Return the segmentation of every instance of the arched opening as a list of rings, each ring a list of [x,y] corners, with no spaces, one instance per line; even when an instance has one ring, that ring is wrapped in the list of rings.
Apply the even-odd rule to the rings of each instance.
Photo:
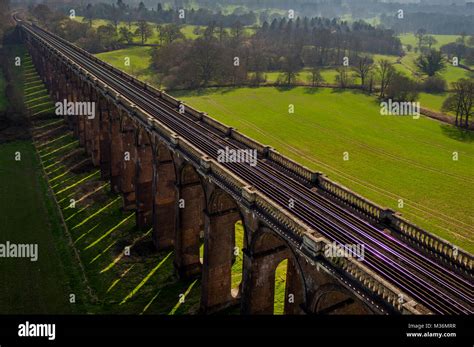
[[[240,211],[234,199],[228,194],[216,187],[210,186],[208,190],[209,198],[205,214],[204,239],[204,255],[202,283],[202,294],[201,307],[203,311],[213,311],[228,306],[233,303],[239,292],[238,287],[241,281],[236,277],[234,280],[232,269],[235,265],[238,271],[238,263],[242,258],[242,245],[238,245],[239,239],[236,243],[236,236],[242,239],[243,230],[242,223],[238,224],[241,219]],[[237,288],[233,289],[235,283]]]
[[[200,252],[202,233],[204,222],[204,218],[203,214],[205,203],[205,196],[203,186],[200,178],[194,167],[189,164],[185,164],[180,171],[178,186],[177,215],[178,213],[177,224],[177,229],[175,241],[175,267],[180,277],[193,277],[201,272],[201,256]]]
[[[274,284],[275,282],[274,297],[274,306],[273,315],[281,315],[285,313],[285,301],[287,300],[286,295],[287,269],[288,271],[288,259],[283,259],[278,265],[275,270],[275,277]]]
[[[313,313],[321,315],[337,315],[342,314],[346,315],[351,314],[367,314],[371,311],[361,301],[357,300],[346,290],[342,287],[336,284],[329,283],[319,287],[313,299],[311,307]]]
[[[305,290],[304,280],[296,257],[288,243],[281,238],[270,229],[262,227],[253,235],[249,253],[245,260],[243,292],[242,299],[242,309],[244,314],[297,314],[301,313],[301,307],[305,302]]]
[[[243,255],[245,232],[243,223],[241,219],[239,219],[234,226],[233,243],[232,258],[231,279],[232,297],[235,298],[239,297],[240,293],[243,275]]]

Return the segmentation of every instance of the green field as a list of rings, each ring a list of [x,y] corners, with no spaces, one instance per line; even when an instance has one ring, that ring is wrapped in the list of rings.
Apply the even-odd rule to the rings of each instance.
[[[144,81],[153,83],[153,72],[151,68],[151,47],[146,47],[134,46],[134,47],[97,54],[97,57],[122,70]],[[129,66],[125,64],[129,62]]]
[[[439,49],[440,47],[449,43],[455,42],[461,36],[457,35],[439,35],[433,34],[435,35],[428,34],[434,37],[437,41],[437,43],[433,45],[433,48]],[[405,45],[405,46],[409,44],[413,47],[417,47],[418,43],[417,39],[413,33],[408,33],[410,34],[405,34],[399,35],[399,37],[403,45]]]
[[[0,207],[2,214],[0,221],[0,244],[8,241],[14,243],[38,244],[38,262],[32,262],[28,259],[1,259],[0,284],[0,313],[7,314],[19,313],[28,314],[59,314],[72,313],[78,310],[77,305],[69,304],[69,295],[74,292],[79,296],[80,284],[77,280],[77,269],[73,267],[73,259],[61,226],[59,217],[52,200],[48,194],[46,182],[42,176],[39,162],[34,147],[30,141],[17,141],[0,145],[0,181],[8,184],[0,184]],[[21,155],[21,161],[15,161],[15,155],[18,151]]]
[[[194,28],[205,28],[205,26],[187,25],[181,25],[181,31],[187,39],[194,39],[198,37],[194,32]],[[158,33],[156,28],[158,23],[149,22],[153,30],[153,35],[145,42],[148,44],[159,44],[160,42]],[[103,25],[109,25],[113,22],[103,19],[93,19],[92,24],[93,27],[96,28]],[[133,21],[129,27],[128,22],[121,22],[118,23],[118,28],[125,27],[129,28],[132,33],[135,33],[137,26]],[[141,43],[141,40],[139,36],[133,38],[133,43]],[[75,20],[80,22],[84,22],[84,17],[76,16]]]
[[[429,109],[436,111],[441,111],[442,105],[444,101],[449,95],[450,94],[446,92],[444,93],[436,94],[424,93],[420,93],[419,96],[418,100],[420,103],[421,107]]]
[[[0,259],[0,313],[5,314],[64,314],[81,312],[80,293],[85,291],[80,275],[71,251],[67,245],[68,241],[61,223],[59,214],[49,193],[33,143],[29,140],[18,140],[0,144],[0,204],[0,242],[38,244],[38,262],[32,262],[28,259],[16,259],[12,258]],[[9,55],[22,55],[24,71],[15,70],[15,86],[22,87],[24,83],[30,82],[31,61],[24,56],[24,50],[17,46],[8,46]],[[1,109],[3,110],[7,102],[4,93],[5,82],[2,75],[0,79],[0,93]],[[79,300],[74,304],[70,303],[70,294],[75,294]]]
[[[421,77],[420,73],[415,63],[415,59],[419,56],[419,53],[414,53],[413,50],[410,52],[406,52],[406,55],[401,60],[402,65],[395,65],[398,71],[402,71],[407,75],[419,80]],[[446,63],[446,68],[438,74],[445,79],[449,86],[452,83],[462,78],[474,78],[474,73],[465,70],[460,67],[455,67],[448,63]],[[456,35],[431,35],[435,37],[438,42],[432,47],[438,49],[442,46],[449,43],[455,42],[460,36]],[[416,37],[412,34],[405,34],[399,36],[405,48],[409,44],[416,48],[417,45]],[[436,109],[434,110],[438,111],[441,109]]]
[[[450,84],[462,78],[472,78],[474,75],[474,73],[468,71],[460,67],[453,66],[447,62],[446,64],[446,68],[440,72],[439,71],[439,76],[445,79],[448,84],[449,88]],[[407,75],[412,77],[415,79],[420,80],[422,76],[417,67],[414,60],[420,55],[413,52],[409,52],[401,60],[402,65],[407,73]],[[400,65],[396,63],[395,67],[400,67]]]
[[[474,193],[472,172],[474,155],[473,134],[455,128],[424,117],[417,120],[410,117],[380,116],[379,106],[373,97],[350,91],[342,92],[324,88],[314,89],[300,87],[286,90],[271,88],[253,88],[210,90],[201,92],[175,93],[177,97],[265,144],[273,146],[284,154],[315,170],[320,170],[335,180],[378,203],[398,210],[410,220],[472,252],[474,248],[472,237],[472,214],[466,207],[466,198]],[[288,104],[295,104],[295,114],[288,114]],[[344,161],[342,154],[347,151],[350,155],[350,161]],[[453,152],[459,152],[459,161],[452,161]],[[404,208],[398,208],[398,199],[404,199]]]
[[[207,27],[205,26],[187,24],[183,24],[180,29],[184,36],[188,39],[195,39],[199,36],[195,33],[195,29],[204,29]],[[153,30],[153,34],[146,42],[146,44],[159,44],[160,41],[157,29],[157,23],[149,22]],[[92,24],[93,27],[96,28],[103,25],[109,25],[113,23],[107,20],[101,19],[93,19]],[[138,26],[133,21],[129,27],[128,22],[119,22],[118,27],[125,27],[129,28],[134,34]],[[249,27],[245,27],[244,31],[246,35],[251,35],[254,31],[254,29]],[[138,35],[133,38],[133,43],[142,43],[140,38]],[[84,22],[84,17],[76,16],[75,19],[77,21]],[[227,29],[228,34],[231,29]]]

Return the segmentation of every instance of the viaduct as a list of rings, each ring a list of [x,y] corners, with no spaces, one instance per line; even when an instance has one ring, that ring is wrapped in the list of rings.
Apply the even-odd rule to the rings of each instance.
[[[373,203],[329,179],[322,173],[312,171],[197,110],[103,62],[81,49],[35,25],[18,20],[18,29],[33,59],[34,64],[54,99],[58,101],[95,101],[97,116],[93,119],[66,116],[65,121],[100,170],[103,180],[110,180],[113,191],[123,195],[123,208],[135,211],[137,227],[144,229],[152,227],[154,244],[158,250],[169,248],[174,249],[174,266],[179,277],[202,277],[201,306],[202,313],[211,313],[232,305],[240,305],[242,314],[273,314],[275,271],[281,261],[288,259],[284,312],[292,314],[472,314],[472,255],[412,224],[397,213]],[[235,223],[240,220],[244,227],[243,278],[239,288],[231,288],[231,269],[235,244]],[[258,152],[258,162],[255,168],[243,163],[222,163],[217,160],[217,151],[225,146],[236,149],[252,149]],[[326,251],[334,242],[342,248],[350,244],[364,245],[365,255],[363,260],[352,257],[330,257]],[[199,252],[200,242],[204,242],[204,257],[201,263]]]

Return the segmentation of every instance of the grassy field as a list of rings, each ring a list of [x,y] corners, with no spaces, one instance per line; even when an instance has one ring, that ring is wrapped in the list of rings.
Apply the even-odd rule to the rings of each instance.
[[[433,48],[439,49],[442,46],[456,41],[461,36],[457,35],[430,35],[433,36],[437,41],[437,43],[433,45]],[[418,43],[417,39],[413,33],[408,33],[410,34],[405,34],[399,35],[399,37],[403,45],[410,45],[413,47],[417,47]]]
[[[28,259],[5,258],[1,260],[0,283],[0,313],[5,314],[65,314],[82,312],[81,293],[85,291],[71,251],[67,245],[67,239],[60,221],[60,217],[47,188],[47,184],[42,174],[41,167],[32,142],[28,140],[18,140],[0,145],[0,202],[0,242],[38,244],[38,262],[32,262]],[[3,90],[5,82],[0,75],[0,99],[2,107],[7,103]],[[14,79],[20,84],[29,81],[19,70]],[[24,68],[27,72],[32,63],[23,55]],[[9,47],[9,51],[21,54],[23,50],[16,46]],[[70,304],[70,294],[75,294],[78,299],[75,304]]]
[[[78,306],[69,304],[69,295],[74,292],[78,297],[81,287],[80,282],[74,276],[77,272],[72,265],[72,256],[66,246],[66,242],[58,214],[52,201],[47,192],[46,182],[42,176],[39,162],[36,156],[34,147],[30,141],[17,141],[0,145],[0,181],[9,183],[0,185],[0,207],[2,211],[0,219],[0,244],[8,241],[14,243],[38,244],[38,262],[32,262],[28,259],[1,259],[2,271],[0,271],[0,313],[7,314],[19,313],[28,314],[63,314],[76,312],[80,310]],[[14,161],[16,151],[21,153],[21,161]]]
[[[184,36],[188,39],[196,39],[199,35],[195,33],[195,29],[204,29],[207,27],[205,26],[187,24],[183,24],[180,29]],[[157,29],[157,23],[149,22],[153,30],[153,35],[145,42],[148,44],[159,44],[160,41]],[[112,24],[110,21],[102,19],[94,19],[92,22],[92,26],[96,28],[103,25],[108,25]],[[134,34],[138,26],[132,21],[130,28],[127,22],[119,22],[118,27],[129,27]],[[243,32],[247,35],[250,35],[254,32],[254,28],[246,27]],[[141,43],[140,37],[138,36],[133,38],[133,43]],[[74,19],[83,23],[84,18],[80,16],[78,16]],[[227,29],[227,32],[230,32],[230,29]]]
[[[373,97],[354,92],[341,92],[325,89],[296,88],[287,90],[271,88],[244,88],[236,89],[209,90],[201,92],[176,93],[176,96],[263,143],[273,146],[278,150],[313,169],[322,171],[335,180],[378,203],[398,210],[410,220],[472,252],[474,248],[472,237],[472,215],[466,205],[466,199],[474,193],[472,172],[474,155],[473,134],[464,132],[455,128],[424,117],[416,120],[409,117],[381,116],[379,106]],[[295,114],[288,115],[288,104],[295,104]],[[350,161],[344,161],[342,154],[347,151],[350,155]],[[452,161],[453,152],[459,152],[459,161]],[[404,199],[404,208],[398,208],[398,199]]]
[[[398,70],[403,72],[407,75],[419,80],[420,78],[419,71],[416,66],[415,61],[419,54],[412,51],[407,53],[402,59],[400,64],[394,65]],[[474,74],[459,67],[452,66],[452,64],[447,63],[445,69],[438,74],[447,81],[448,85],[462,78],[473,78]],[[446,44],[457,41],[455,40],[461,36],[453,35],[433,35],[438,42],[432,47],[437,49]],[[405,48],[409,44],[416,48],[417,45],[416,37],[412,34],[405,34],[399,36]]]
[[[181,31],[186,38],[191,39],[195,39],[198,35],[195,34],[194,31],[196,28],[205,28],[205,26],[187,25],[181,25]],[[160,43],[159,36],[156,28],[158,23],[148,22],[152,27],[153,31],[153,35],[145,42],[148,44],[156,44]],[[96,28],[103,25],[108,25],[112,24],[110,21],[102,19],[93,19],[92,24],[93,27]],[[125,27],[129,28],[134,34],[138,26],[132,21],[130,28],[127,22],[119,22],[118,27]],[[133,38],[133,43],[141,43],[140,37],[137,36]],[[84,22],[84,18],[80,16],[76,16],[75,20],[80,22]]]
[[[144,47],[137,46],[119,50],[118,50],[97,54],[97,57],[122,70],[144,81],[152,83],[154,82],[153,77],[153,72],[151,68],[151,47]],[[125,64],[129,61],[129,65]]]
[[[426,108],[437,111],[441,111],[442,105],[445,99],[449,96],[449,95],[448,91],[444,93],[435,94],[425,93],[420,93],[419,96],[418,100],[420,103],[421,107]]]

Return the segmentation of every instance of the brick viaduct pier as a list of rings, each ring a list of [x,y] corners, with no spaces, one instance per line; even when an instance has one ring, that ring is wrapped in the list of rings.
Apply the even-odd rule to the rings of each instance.
[[[209,131],[208,137],[220,136],[242,147],[257,149],[260,159],[287,175],[291,180],[300,182],[334,205],[338,205],[366,225],[390,232],[397,240],[424,254],[433,262],[464,278],[472,275],[472,256],[449,243],[411,224],[395,212],[376,205],[317,172],[312,172],[273,150],[214,120],[206,115],[116,69],[74,46],[34,26],[23,24],[20,31],[41,77],[55,101],[95,102],[97,115],[94,119],[66,116],[65,121],[100,170],[103,180],[110,180],[113,191],[122,194],[124,209],[135,211],[137,226],[141,229],[153,228],[153,239],[157,250],[173,249],[176,273],[181,277],[202,277],[201,312],[210,313],[232,305],[240,305],[242,314],[273,314],[276,268],[284,259],[288,261],[284,313],[289,314],[375,314],[394,313],[415,314],[437,312],[400,286],[392,282],[364,262],[350,257],[329,258],[324,251],[332,241],[245,180],[209,156],[193,140],[166,125],[148,109],[124,94],[129,86],[142,90],[135,98],[154,99],[161,111],[179,117],[185,113],[190,120],[188,127],[198,124]],[[242,282],[238,288],[231,288],[231,269],[234,258],[235,238],[235,225],[240,220],[244,228],[243,271]],[[117,85],[107,82],[101,73],[117,76]],[[204,256],[201,262],[199,251],[200,242],[204,242]]]

